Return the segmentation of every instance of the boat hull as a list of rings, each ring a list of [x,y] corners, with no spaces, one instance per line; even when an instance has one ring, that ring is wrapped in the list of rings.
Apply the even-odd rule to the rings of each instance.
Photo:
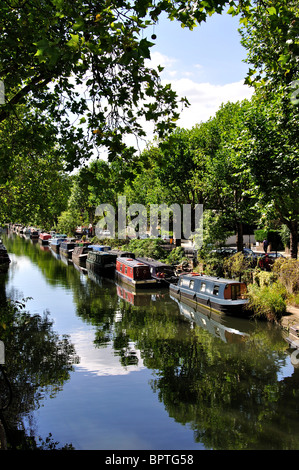
[[[114,275],[116,262],[116,255],[112,255],[107,251],[93,251],[89,252],[86,260],[86,268],[89,270],[102,276],[108,276],[110,277]]]
[[[189,287],[188,286],[191,280],[193,283],[192,275],[187,275],[182,278],[177,285],[175,284],[171,284],[169,290],[171,295],[180,300],[185,301],[194,307],[199,306],[209,311],[213,311],[219,314],[238,316],[248,316],[250,312],[246,307],[249,301],[245,298],[225,298],[224,292],[228,287],[228,291],[233,286],[238,286],[238,283],[230,280],[216,278],[200,277],[193,281],[197,282],[198,289],[195,289],[195,284],[193,285],[194,289]],[[205,289],[201,292],[201,284],[205,284]],[[217,285],[217,295],[213,295],[214,290]],[[222,292],[222,296],[218,294]]]
[[[136,288],[157,287],[157,281],[154,279],[148,279],[138,280],[132,279],[125,275],[116,271],[116,275],[117,279],[126,284],[132,286]]]

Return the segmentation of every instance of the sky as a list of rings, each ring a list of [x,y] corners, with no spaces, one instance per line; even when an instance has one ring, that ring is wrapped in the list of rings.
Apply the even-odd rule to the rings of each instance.
[[[239,24],[237,18],[225,13],[221,15],[215,14],[202,24],[191,31],[186,28],[182,28],[177,21],[171,21],[166,18],[160,19],[159,23],[153,27],[148,38],[152,33],[156,35],[155,45],[151,50],[151,65],[155,67],[159,65],[164,67],[161,77],[164,83],[171,83],[172,87],[180,97],[186,97],[190,103],[190,107],[182,112],[178,125],[184,128],[191,128],[196,124],[207,120],[216,113],[222,103],[241,100],[252,97],[253,90],[243,83],[249,66],[243,62],[246,57],[247,52],[240,42],[240,35],[238,31]]]

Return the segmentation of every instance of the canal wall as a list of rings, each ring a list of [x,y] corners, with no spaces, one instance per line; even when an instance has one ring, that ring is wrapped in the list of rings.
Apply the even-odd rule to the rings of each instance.
[[[299,308],[292,306],[288,305],[290,306],[287,306],[287,310],[286,314],[282,317],[281,324],[284,329],[289,330],[290,327],[294,325],[299,325]]]

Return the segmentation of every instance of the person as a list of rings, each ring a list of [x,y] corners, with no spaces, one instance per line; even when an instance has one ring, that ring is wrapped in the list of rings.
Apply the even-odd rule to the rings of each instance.
[[[267,253],[268,246],[268,242],[267,239],[264,239],[263,244],[263,248],[265,253]]]

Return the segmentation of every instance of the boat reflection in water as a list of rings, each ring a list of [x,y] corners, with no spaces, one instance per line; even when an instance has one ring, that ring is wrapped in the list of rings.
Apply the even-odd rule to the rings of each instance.
[[[188,304],[184,302],[180,301],[174,297],[170,295],[170,298],[175,301],[178,305],[181,314],[190,321],[193,322],[201,328],[206,330],[215,337],[220,338],[223,342],[228,343],[240,343],[246,341],[249,337],[249,333],[242,332],[237,329],[233,328],[221,323],[219,315],[215,314],[211,311],[209,315],[199,306],[195,308]]]
[[[117,294],[120,299],[122,299],[132,305],[137,306],[148,306],[151,302],[161,298],[165,298],[165,292],[155,291],[150,291],[146,288],[144,291],[140,289],[136,290],[133,286],[128,285],[124,285],[120,283],[116,283]]]

